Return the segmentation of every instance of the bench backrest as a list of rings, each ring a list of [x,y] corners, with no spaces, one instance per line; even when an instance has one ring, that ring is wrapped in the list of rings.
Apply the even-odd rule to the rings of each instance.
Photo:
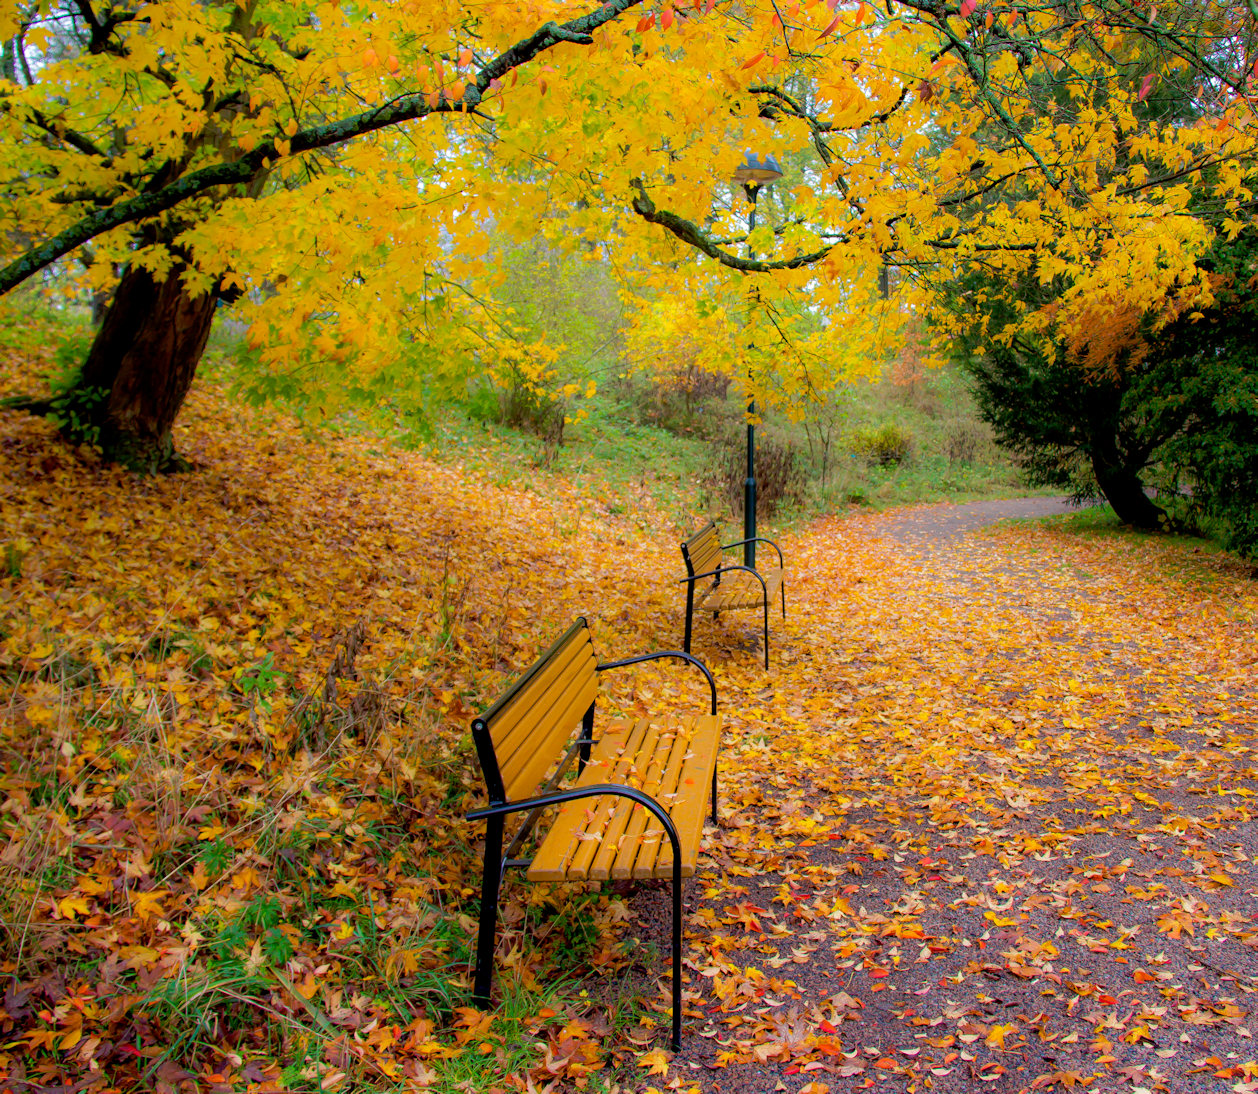
[[[705,526],[680,545],[689,576],[715,571],[720,567],[722,560],[722,551],[716,527],[710,520]]]
[[[581,616],[486,712],[472,722],[473,736],[491,804],[513,801],[534,794],[573,739],[573,733],[598,695],[596,660],[587,621]]]

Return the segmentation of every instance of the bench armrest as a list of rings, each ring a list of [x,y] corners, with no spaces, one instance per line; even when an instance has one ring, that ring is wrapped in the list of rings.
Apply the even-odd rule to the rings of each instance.
[[[710,688],[711,698],[711,706],[710,713],[714,716],[717,712],[717,697],[715,680],[705,664],[697,658],[683,651],[665,650],[596,665],[596,671],[601,672],[609,669],[623,667],[652,660],[670,658],[681,660],[697,666],[706,678]]]
[[[767,543],[774,548],[778,555],[779,559],[779,566],[784,568],[784,559],[783,554],[779,546],[773,541],[765,537],[751,537],[726,544],[722,544],[721,549],[723,550],[753,542],[760,543]]]
[[[585,798],[610,795],[627,798],[644,807],[660,821],[671,842],[675,864],[681,864],[680,840],[672,820],[666,810],[650,795],[636,788],[618,784],[594,784],[588,786],[567,788],[520,800],[491,806],[468,813],[467,820],[476,821],[523,811],[530,811]]]
[[[744,571],[752,574],[765,585],[762,575],[754,568],[739,564],[726,564],[715,570],[677,579],[677,583],[692,583],[706,577],[716,577],[723,574],[735,571]]]
[[[768,595],[767,584],[761,574],[754,568],[736,564],[720,566],[717,570],[702,574],[695,575],[687,578],[679,579],[679,583],[692,583],[702,578],[715,576],[719,578],[720,574],[737,571],[744,571],[750,573],[761,583],[765,598],[767,603]]]

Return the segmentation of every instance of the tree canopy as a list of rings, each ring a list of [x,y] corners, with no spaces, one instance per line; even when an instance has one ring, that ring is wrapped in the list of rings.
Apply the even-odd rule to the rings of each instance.
[[[661,345],[684,330],[703,366],[748,379],[759,397],[799,404],[860,363],[959,268],[1064,284],[1063,293],[1020,316],[1017,328],[1083,340],[1101,315],[1155,313],[1171,298],[1210,303],[1210,284],[1194,263],[1216,234],[1236,235],[1253,215],[1255,8],[1220,0],[1166,3],[889,0],[883,4],[738,0],[480,3],[195,0],[96,6],[88,0],[0,0],[5,82],[0,83],[0,292],[50,270],[58,287],[105,292],[137,270],[156,283],[173,273],[184,295],[238,299],[265,387],[334,393],[356,387],[396,398],[417,369],[544,369],[556,351],[519,325],[497,289],[504,241],[536,238],[604,260],[624,282],[630,340]],[[729,181],[745,149],[776,152],[787,175],[759,197],[759,225],[748,233],[748,195]],[[116,396],[123,379],[96,369],[94,382]],[[190,336],[180,353],[194,362],[204,341]],[[1169,90],[1192,111],[1160,109]]]

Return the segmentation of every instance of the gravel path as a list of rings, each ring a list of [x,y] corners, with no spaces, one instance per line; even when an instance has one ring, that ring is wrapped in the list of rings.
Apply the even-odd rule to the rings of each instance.
[[[905,546],[933,551],[954,547],[965,534],[983,526],[1009,519],[1028,519],[1077,512],[1079,508],[1066,497],[1028,497],[955,504],[945,504],[894,512],[877,522],[877,531],[881,536]]]
[[[755,652],[726,644],[722,698],[740,741],[709,852],[714,866],[689,893],[687,1038],[669,1076],[708,1094],[836,1094],[869,1088],[914,1092],[1081,1090],[1258,1093],[1258,931],[1254,923],[1258,834],[1249,801],[1258,791],[1258,698],[1253,687],[1258,605],[1252,582],[1222,565],[1215,584],[1177,586],[1175,573],[1039,528],[979,531],[993,522],[1071,512],[1065,499],[1035,498],[923,508],[820,525],[801,538],[792,616],[775,651],[781,669],[753,680]],[[653,938],[668,923],[664,892],[645,890],[631,904]]]

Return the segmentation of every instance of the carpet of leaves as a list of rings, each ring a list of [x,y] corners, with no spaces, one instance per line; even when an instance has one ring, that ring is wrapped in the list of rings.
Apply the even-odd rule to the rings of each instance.
[[[478,887],[477,831],[462,819],[480,797],[466,729],[472,716],[578,614],[587,614],[606,657],[678,645],[681,625],[679,529],[642,493],[627,498],[560,475],[531,476],[537,487],[391,450],[355,434],[310,436],[280,413],[244,412],[210,383],[196,392],[176,436],[193,473],[140,480],[61,444],[45,423],[0,412],[0,680],[3,684],[0,838],[0,1080],[5,1090],[670,1089],[713,1091],[1258,1090],[1255,762],[1256,589],[1247,566],[1178,543],[1074,535],[1050,524],[1004,527],[936,543],[892,538],[888,516],[833,517],[786,536],[789,619],[773,621],[774,667],[763,671],[754,613],[700,621],[694,650],[715,669],[726,728],[720,819],[687,896],[685,1042],[676,1057],[664,1050],[668,1005],[665,894],[653,887],[585,894],[510,884],[504,902],[497,985],[504,997],[583,973],[513,1027],[469,1007],[467,962]],[[692,680],[644,666],[609,695],[611,708],[668,713],[703,701]],[[461,1055],[481,1058],[479,1080],[454,1069]],[[24,390],[18,365],[8,361],[5,390]],[[579,956],[565,923],[588,926]]]

